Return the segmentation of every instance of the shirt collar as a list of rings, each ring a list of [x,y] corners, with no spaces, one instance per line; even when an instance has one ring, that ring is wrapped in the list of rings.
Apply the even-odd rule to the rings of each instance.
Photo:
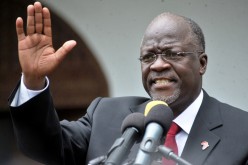
[[[193,103],[189,106],[177,117],[173,120],[176,123],[180,126],[182,130],[184,130],[188,135],[191,129],[196,116],[202,103],[203,99],[203,93],[202,89],[199,95]]]

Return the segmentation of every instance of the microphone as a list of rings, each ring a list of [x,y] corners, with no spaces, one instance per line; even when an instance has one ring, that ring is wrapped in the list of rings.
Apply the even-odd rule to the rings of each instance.
[[[121,132],[123,133],[121,137],[117,139],[116,140],[110,149],[107,155],[107,158],[104,164],[105,165],[120,165],[121,163],[127,155],[129,155],[130,150],[133,145],[138,138],[143,134],[145,128],[144,121],[145,116],[141,113],[133,113],[129,115],[123,120],[123,122],[121,128]]]
[[[158,100],[155,100],[150,102],[146,105],[144,113],[144,116],[147,116],[150,111],[154,106],[159,105],[164,105],[168,107],[168,104],[166,102]]]
[[[181,165],[193,165],[182,158],[173,153],[173,152],[172,150],[168,148],[163,145],[160,145],[158,148],[158,150],[165,158],[170,160],[170,159],[177,163]]]
[[[145,134],[140,145],[140,148],[138,152],[137,156],[135,160],[134,165],[150,165],[152,161],[152,157],[153,155],[157,150],[157,146],[160,145],[160,141],[163,136],[168,130],[172,122],[173,118],[173,114],[171,110],[167,105],[167,104],[161,101],[153,101],[149,103],[148,104],[144,114],[148,115],[145,118],[145,125],[146,127]]]

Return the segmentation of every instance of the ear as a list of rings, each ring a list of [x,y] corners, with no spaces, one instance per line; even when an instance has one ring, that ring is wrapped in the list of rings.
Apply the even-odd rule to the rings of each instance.
[[[206,72],[207,66],[207,62],[208,58],[206,53],[202,53],[199,57],[200,67],[199,73],[202,75]]]

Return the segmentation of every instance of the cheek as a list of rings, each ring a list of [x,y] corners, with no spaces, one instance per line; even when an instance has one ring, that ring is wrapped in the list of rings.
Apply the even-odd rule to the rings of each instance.
[[[196,87],[197,86],[198,88],[198,84],[201,78],[201,75],[199,71],[200,69],[199,67],[190,65],[186,65],[188,66],[180,69],[180,73],[179,76],[182,82],[183,88],[187,90],[187,89],[189,90]]]
[[[148,68],[142,65],[141,66],[142,77],[145,77],[145,74],[146,76],[148,72]]]
[[[174,70],[179,77],[179,78],[183,83],[181,84],[186,84],[184,85],[194,83],[197,72],[196,67],[192,66],[189,62],[188,64],[176,65],[178,66],[174,67]]]
[[[147,80],[149,72],[149,67],[141,66],[142,78],[143,84],[146,89],[147,87]]]

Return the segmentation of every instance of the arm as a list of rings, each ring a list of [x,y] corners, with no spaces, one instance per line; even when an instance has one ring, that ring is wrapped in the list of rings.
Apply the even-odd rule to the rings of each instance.
[[[68,147],[70,142],[70,137],[63,132],[56,113],[53,106],[53,102],[48,88],[46,90],[17,107],[10,106],[11,114],[13,120],[14,130],[19,146],[22,150],[25,153],[33,159],[50,164],[63,164],[68,161],[64,159],[73,160],[73,148]],[[45,88],[45,77],[53,72],[71,50],[76,44],[76,41],[68,41],[63,44],[63,46],[56,51],[53,47],[52,42],[52,31],[50,13],[48,9],[42,7],[41,3],[35,1],[34,5],[29,5],[27,8],[27,18],[26,35],[24,32],[23,23],[23,19],[19,17],[16,21],[16,29],[18,40],[18,54],[23,76],[23,81],[28,90],[39,90]],[[85,134],[88,135],[86,127],[83,126],[82,131],[86,130]],[[11,96],[10,101],[12,102],[14,97]],[[79,130],[79,127],[74,129]]]
[[[30,100],[18,107],[10,107],[14,130],[18,145],[24,154],[35,160],[36,160],[45,164],[49,164],[60,165],[60,164],[69,165],[84,164],[85,162],[91,131],[92,118],[95,108],[100,100],[101,99],[96,99],[89,107],[86,115],[81,118],[77,121],[70,122],[65,120],[60,123],[56,112],[54,108],[52,99],[48,88],[45,91],[39,94]]]

